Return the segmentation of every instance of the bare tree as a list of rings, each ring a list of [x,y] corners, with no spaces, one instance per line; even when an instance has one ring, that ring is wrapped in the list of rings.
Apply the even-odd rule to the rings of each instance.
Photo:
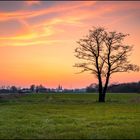
[[[75,49],[75,56],[78,58],[82,60],[83,61],[74,65],[76,67],[81,68],[81,72],[89,71],[93,74],[98,78],[98,84],[99,98],[99,102],[105,102],[105,97],[110,77],[113,74],[119,72],[139,71],[139,66],[130,63],[128,59],[128,57],[131,53],[133,47],[128,45],[123,44],[123,41],[126,36],[128,36],[128,34],[119,33],[115,31],[111,32],[107,32],[105,28],[99,27],[95,28],[94,26],[93,29],[89,30],[89,35],[87,35],[84,39],[80,39],[77,43],[80,45]]]

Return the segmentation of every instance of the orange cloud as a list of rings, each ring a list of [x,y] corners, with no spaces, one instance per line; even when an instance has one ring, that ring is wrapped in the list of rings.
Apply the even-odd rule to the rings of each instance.
[[[29,6],[33,5],[37,5],[41,3],[42,2],[35,0],[37,1],[28,0],[24,2]]]
[[[47,38],[43,39],[40,38],[42,37],[47,37],[52,36],[52,35],[62,31],[61,29],[55,28],[55,25],[62,24],[62,23],[73,24],[78,24],[80,23],[76,17],[75,19],[73,14],[73,17],[65,16],[58,16],[58,18],[53,18],[49,20],[45,21],[45,23],[40,23],[40,25],[33,25],[31,26],[25,19],[25,18],[22,18],[23,16],[26,17],[27,14],[29,18],[30,17],[34,16],[37,14],[41,14],[48,11],[49,12],[53,11],[54,12],[64,10],[68,10],[67,8],[71,9],[70,8],[68,4],[67,4],[66,3],[64,7],[64,5],[60,8],[61,7],[55,8],[51,8],[44,11],[44,10],[39,11],[41,13],[38,13],[38,11],[27,12],[28,11],[21,12],[21,11],[17,13],[16,12],[14,13],[5,14],[5,19],[6,17],[6,15],[10,18],[17,18],[20,23],[24,25],[24,28],[17,33],[13,36],[9,37],[0,37],[0,40],[4,42],[2,44],[5,46],[10,44],[12,46],[16,46],[33,45],[42,44],[50,42],[54,42],[52,41],[50,41],[46,42]],[[77,5],[71,4],[71,8],[75,8],[84,6],[85,5],[89,6],[90,5],[94,3],[92,2],[83,2],[79,5]],[[65,7],[66,5],[68,7]],[[56,9],[58,10],[53,10]],[[4,18],[0,18],[3,19],[4,19]],[[38,40],[40,41],[37,41]]]
[[[17,46],[31,45],[44,44],[49,42],[53,42],[52,40],[50,41],[46,41],[50,39],[48,37],[58,34],[62,32],[63,34],[66,33],[64,28],[59,29],[59,26],[68,25],[78,26],[79,30],[81,27],[81,29],[85,27],[87,23],[83,23],[88,19],[93,19],[99,17],[103,18],[102,17],[105,13],[109,13],[121,7],[119,6],[109,5],[109,6],[103,9],[103,6],[102,6],[96,10],[90,9],[89,9],[86,7],[90,6],[94,6],[92,5],[97,3],[93,2],[81,2],[80,5],[77,1],[75,4],[73,1],[70,5],[67,3],[63,4],[61,7],[57,5],[44,10],[34,11],[20,11],[6,15],[12,18],[17,18],[20,23],[24,25],[24,26],[23,30],[21,30],[13,36],[9,37],[0,37],[0,40],[4,42],[3,44],[5,44],[4,46],[10,43],[11,41],[11,47],[12,45]],[[43,14],[49,12],[56,12],[58,11],[62,13],[60,14],[56,17],[51,18],[37,24],[29,23],[26,20],[27,17],[31,17],[32,17]],[[72,8],[75,8],[75,10],[70,11],[72,12],[67,11]],[[87,9],[83,8],[85,6]],[[21,18],[23,17],[23,14],[25,18]],[[130,6],[129,4],[127,7]],[[28,16],[26,17],[25,15],[27,15]],[[64,12],[61,11],[66,11]]]
[[[14,19],[23,19],[21,18],[25,19],[38,16],[51,13],[54,13],[66,11],[73,9],[73,10],[79,8],[85,7],[86,6],[90,6],[96,3],[94,2],[91,1],[87,2],[81,2],[79,3],[73,2],[61,5],[62,6],[58,5],[55,5],[52,7],[45,9],[38,10],[34,11],[24,11],[24,10],[12,12],[1,12],[0,15],[1,19],[0,17],[0,21],[4,21]]]
[[[80,8],[86,6],[90,6],[96,3],[94,2],[82,2],[80,3],[76,2],[72,2],[71,4],[67,3],[63,4],[60,8],[60,5],[56,5],[53,7],[52,7],[45,9],[34,11],[22,11],[10,12],[0,13],[1,19],[0,17],[0,21],[15,19],[16,19],[24,26],[22,30],[21,30],[13,36],[1,37],[0,36],[1,43],[4,46],[6,46],[10,44],[12,46],[18,46],[31,45],[44,44],[46,41],[46,44],[49,42],[55,42],[53,41],[47,41],[49,39],[45,38],[51,36],[54,34],[61,32],[63,32],[63,30],[56,27],[55,26],[63,23],[70,24],[80,24],[79,17],[78,19],[73,16],[75,15],[69,16],[61,16],[62,12],[57,18],[52,18],[41,23],[36,25],[31,25],[31,24],[27,22],[26,18],[29,18],[34,17],[40,15],[51,13],[61,12],[63,11],[67,11],[71,9],[75,9]],[[25,1],[28,2],[35,2],[33,1]],[[43,38],[45,39],[40,39]],[[53,40],[55,40],[54,38]],[[40,41],[37,41],[38,40]]]

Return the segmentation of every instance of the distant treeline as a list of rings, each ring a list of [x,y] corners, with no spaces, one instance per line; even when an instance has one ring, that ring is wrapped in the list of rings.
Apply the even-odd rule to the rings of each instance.
[[[5,87],[7,86],[2,86],[0,89],[0,93],[44,93],[51,92],[53,91],[49,88],[47,88],[41,85],[37,86],[39,85],[32,85],[28,88],[24,88],[13,86],[9,86]]]
[[[62,86],[57,86],[59,87],[54,89],[50,88],[47,88],[41,85],[32,85],[28,88],[22,88],[14,86],[1,86],[0,89],[0,93],[86,93],[84,92],[91,93],[97,93],[98,91],[98,85],[96,84],[91,84],[85,88],[77,89],[63,89]],[[138,82],[126,83],[116,84],[112,84],[108,86],[107,92],[112,93],[140,93],[140,81]]]
[[[59,85],[57,88],[47,88],[41,85],[32,85],[28,88],[22,88],[14,86],[1,86],[0,89],[0,94],[3,93],[85,93],[86,91],[86,89],[85,88],[77,89],[63,89],[62,86]]]
[[[140,81],[138,82],[124,83],[116,84],[112,84],[108,86],[108,88],[107,92],[114,93],[140,93]],[[92,84],[86,88],[86,91],[89,92],[97,92],[98,91],[97,88],[98,90],[98,85],[94,84]]]

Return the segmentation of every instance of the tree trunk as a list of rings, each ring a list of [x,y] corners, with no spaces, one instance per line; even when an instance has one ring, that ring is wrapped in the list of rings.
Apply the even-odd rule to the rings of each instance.
[[[102,93],[99,93],[99,100],[97,101],[101,102],[105,102],[104,98]]]
[[[110,75],[108,73],[108,76],[107,76],[104,88],[102,86],[102,81],[101,84],[99,79],[99,102],[105,102],[106,93],[109,81],[109,79]]]
[[[99,91],[99,97],[98,101],[101,102],[102,102],[102,92]]]
[[[99,85],[98,89],[99,93],[99,97],[98,101],[100,102],[104,102],[103,96],[102,83],[101,79],[99,77]]]
[[[99,93],[99,102],[105,102],[105,94],[101,93]]]
[[[105,102],[105,97],[106,93],[102,93],[102,102]]]
[[[102,97],[105,103],[105,101],[106,93],[109,81],[110,74],[108,72],[108,76],[107,76],[105,85],[103,89],[103,94],[102,92],[103,96],[104,97]]]

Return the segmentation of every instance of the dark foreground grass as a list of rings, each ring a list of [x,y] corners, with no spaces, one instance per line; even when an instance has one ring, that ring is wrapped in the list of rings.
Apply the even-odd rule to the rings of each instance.
[[[10,95],[6,96],[0,95],[0,138],[3,139],[140,139],[140,94],[107,94],[107,103],[97,103],[97,94],[34,94],[29,95]]]

